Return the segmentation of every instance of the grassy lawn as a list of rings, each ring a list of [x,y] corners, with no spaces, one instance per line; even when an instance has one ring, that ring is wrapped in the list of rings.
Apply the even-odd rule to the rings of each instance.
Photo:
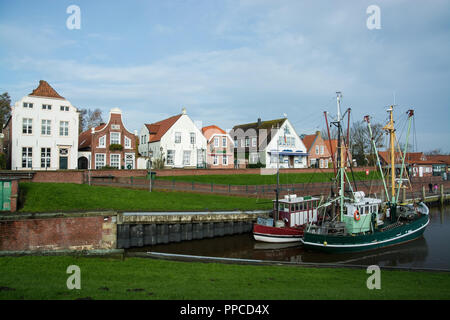
[[[111,299],[233,299],[323,299],[450,299],[450,278],[448,273],[415,272],[401,271],[381,271],[381,290],[368,290],[366,286],[368,275],[364,269],[346,269],[304,268],[284,266],[258,266],[203,263],[178,262],[138,258],[128,258],[124,260],[110,258],[57,256],[26,256],[22,257],[0,257],[0,299],[74,299],[78,298]],[[65,271],[69,265],[78,265],[81,271],[81,290],[68,290],[66,286],[68,275]]]
[[[230,175],[199,175],[177,176],[157,176],[157,179],[164,180],[173,180],[178,181],[207,183],[239,185],[253,185],[276,184],[276,175],[244,174],[234,174]],[[283,184],[302,183],[325,182],[331,182],[334,178],[334,173],[322,172],[318,172],[314,173],[280,173],[280,183]],[[371,180],[380,179],[379,172],[371,171],[368,177],[364,172],[354,172],[355,180]],[[353,181],[351,173],[347,172],[348,176],[351,181]]]
[[[89,210],[154,211],[179,211],[224,210],[258,210],[271,208],[271,203],[253,198],[234,197],[218,195],[199,194],[183,192],[167,192],[139,190],[99,186],[94,186],[64,183],[20,183],[20,192],[24,194],[24,202],[20,212],[47,212]]]

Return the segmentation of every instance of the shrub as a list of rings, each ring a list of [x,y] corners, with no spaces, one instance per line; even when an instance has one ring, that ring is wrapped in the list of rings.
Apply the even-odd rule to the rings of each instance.
[[[120,144],[112,144],[109,146],[109,150],[112,151],[119,151],[123,150],[123,146]]]

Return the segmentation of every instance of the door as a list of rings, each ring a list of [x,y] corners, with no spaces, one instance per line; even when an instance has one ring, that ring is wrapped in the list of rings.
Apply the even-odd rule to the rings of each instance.
[[[78,159],[78,169],[88,169],[88,160],[87,158],[83,156]]]
[[[68,169],[68,149],[66,148],[61,148],[59,151],[59,168],[60,170],[64,170]]]
[[[11,187],[11,182],[9,181],[0,181],[0,196],[1,206],[0,211],[10,211],[10,207]]]
[[[134,154],[132,153],[127,153],[125,156],[125,169],[130,170],[134,169],[135,168],[134,163]]]

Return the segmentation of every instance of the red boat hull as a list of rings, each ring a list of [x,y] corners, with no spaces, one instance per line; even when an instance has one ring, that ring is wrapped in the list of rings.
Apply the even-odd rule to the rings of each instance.
[[[254,224],[253,231],[254,238],[258,241],[269,242],[283,243],[284,242],[300,242],[300,240],[303,236],[304,231],[304,227],[302,226],[291,228],[293,227],[272,227],[258,224]]]

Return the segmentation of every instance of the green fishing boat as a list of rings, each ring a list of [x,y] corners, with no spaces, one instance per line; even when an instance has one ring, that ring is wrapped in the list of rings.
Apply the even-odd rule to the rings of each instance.
[[[417,239],[422,236],[429,222],[429,209],[422,201],[411,204],[403,204],[398,201],[400,192],[407,180],[407,173],[404,169],[409,134],[411,126],[411,119],[414,114],[413,110],[408,110],[408,131],[404,151],[401,155],[402,161],[399,177],[396,178],[394,143],[396,139],[393,116],[394,105],[387,110],[391,119],[383,129],[390,135],[390,182],[386,181],[372,134],[369,116],[365,117],[372,140],[372,144],[377,158],[377,165],[382,177],[385,197],[388,201],[366,196],[363,191],[353,191],[345,171],[347,152],[345,142],[341,138],[340,93],[338,93],[338,114],[337,119],[334,123],[338,129],[337,178],[339,185],[339,195],[319,207],[325,208],[332,208],[335,213],[330,219],[323,215],[322,224],[308,224],[301,241],[306,249],[318,250],[331,253],[352,252],[364,251],[396,245]],[[350,191],[346,193],[344,187],[347,180]],[[390,195],[387,188],[390,187]]]

